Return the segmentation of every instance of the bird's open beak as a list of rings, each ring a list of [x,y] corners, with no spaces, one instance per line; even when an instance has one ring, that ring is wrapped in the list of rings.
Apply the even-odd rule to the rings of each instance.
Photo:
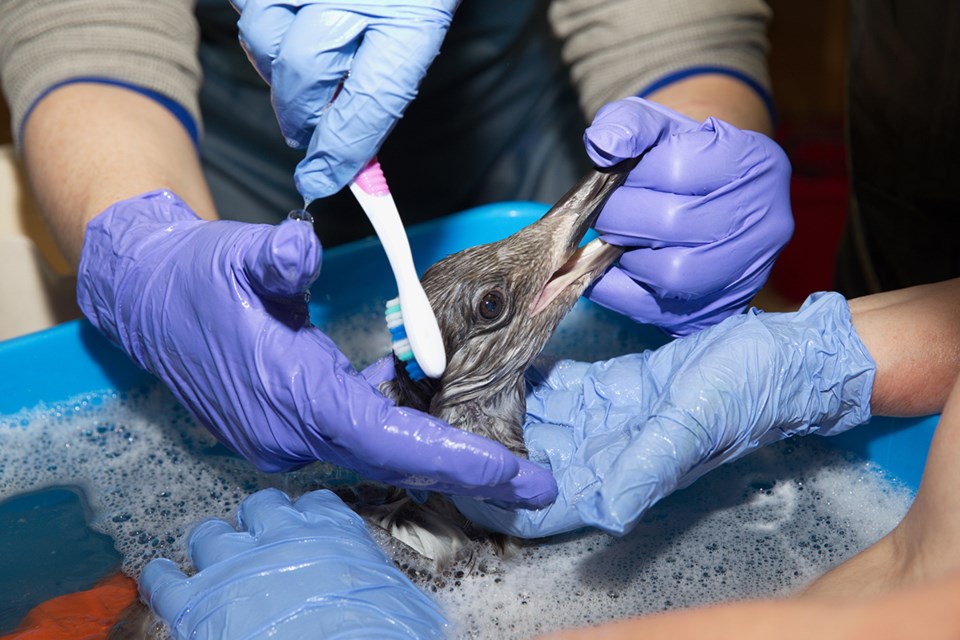
[[[540,227],[544,225],[548,227],[548,246],[544,246],[544,258],[550,272],[543,288],[531,306],[530,313],[533,317],[547,308],[561,293],[575,289],[574,300],[604,271],[623,253],[622,249],[606,243],[598,238],[583,246],[579,246],[585,235],[595,221],[604,205],[615,190],[622,185],[630,171],[635,167],[637,159],[629,159],[607,169],[593,169],[572,188],[533,226]]]

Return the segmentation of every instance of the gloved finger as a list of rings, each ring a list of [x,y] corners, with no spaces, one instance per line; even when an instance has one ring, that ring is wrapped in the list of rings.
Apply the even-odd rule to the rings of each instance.
[[[660,302],[654,292],[619,268],[615,267],[608,271],[584,292],[587,298],[600,305],[627,316],[638,322],[653,324],[662,327],[669,327],[684,320],[683,310],[672,312],[661,307]]]
[[[544,386],[536,387],[529,391],[526,396],[527,425],[524,430],[524,436],[530,455],[534,455],[531,449],[531,433],[538,432],[539,425],[530,423],[547,423],[551,425],[560,425],[568,431],[580,419],[583,408],[583,397],[584,393],[582,379],[578,382],[574,376],[569,376],[568,380],[558,380],[554,377],[550,382],[551,386]]]
[[[237,514],[238,530],[245,531],[253,538],[261,540],[277,531],[284,531],[292,527],[302,527],[303,519],[301,512],[294,507],[289,498],[283,491],[275,488],[267,488],[259,491],[245,498],[238,509]]]
[[[353,60],[368,23],[366,18],[358,13],[329,9],[325,4],[312,4],[301,7],[285,35],[278,55],[272,65],[272,103],[287,144],[296,148],[306,147],[320,118],[336,96],[341,83],[350,71]]]
[[[775,162],[783,170],[789,172],[789,163],[782,151],[773,141],[758,133],[743,131],[714,118],[708,118],[696,130],[664,138],[650,151],[630,174],[625,182],[627,186],[652,188],[659,191],[690,195],[703,195],[738,183],[748,174],[757,172],[765,164]]]
[[[257,543],[256,539],[246,532],[238,532],[227,522],[217,519],[208,519],[195,526],[189,535],[188,548],[188,557],[197,571],[201,571],[222,561],[239,555],[253,548]]]
[[[486,463],[482,463],[474,469],[465,469],[459,472],[450,470],[430,475],[379,469],[369,475],[389,484],[419,492],[426,490],[451,495],[460,495],[490,499],[516,506],[538,508],[550,503],[556,498],[557,490],[555,480],[548,470],[533,462],[518,458],[504,447],[505,464],[516,464],[518,472],[500,484],[476,484],[478,479],[482,479]],[[458,435],[452,435],[450,445],[454,447],[461,447]],[[499,447],[499,443],[488,441]]]
[[[605,105],[599,110],[583,136],[587,153],[596,166],[607,167],[629,158],[637,157],[672,134],[697,129],[697,122],[661,105],[638,98],[628,98]]]
[[[292,457],[304,459],[307,454],[346,466],[368,477],[406,488],[434,490],[448,492],[459,489],[482,495],[513,496],[514,501],[539,501],[552,499],[556,489],[551,475],[542,469],[518,477],[522,461],[500,443],[455,428],[425,413],[406,407],[398,407],[373,388],[351,365],[329,338],[318,331],[301,331],[293,334],[277,334],[276,338],[294,341],[268,345],[263,347],[277,353],[297,352],[300,371],[295,377],[275,380],[284,387],[276,396],[290,398],[297,404],[288,408],[290,415],[296,415],[304,430],[296,447],[307,446],[308,450],[291,451]],[[322,381],[322,393],[318,393],[318,381]]]
[[[735,232],[742,221],[736,214],[736,199],[731,197],[728,206],[718,206],[718,199],[712,194],[704,196],[682,195],[657,190],[637,188],[620,188],[612,194],[594,225],[595,230],[604,241],[622,247],[646,247],[658,249],[673,246],[691,247],[720,241]]]
[[[672,337],[688,335],[717,323],[724,319],[741,311],[750,301],[754,288],[744,287],[741,296],[726,298],[721,291],[705,298],[689,300],[663,299],[658,296],[643,284],[633,280],[631,276],[618,268],[610,270],[585,293],[586,297],[598,304],[631,318],[636,322],[655,325]]]
[[[701,445],[703,440],[695,425],[686,426],[668,417],[657,417],[634,430],[623,447],[609,447],[601,453],[604,458],[591,460],[591,467],[599,471],[593,491],[586,494],[577,502],[576,508],[584,523],[596,527],[613,535],[622,535],[632,530],[643,514],[657,502],[677,488],[677,483],[690,467],[707,456]]]
[[[539,465],[518,458],[519,468],[517,473],[510,481],[494,487],[477,487],[473,490],[456,484],[447,484],[443,487],[434,487],[433,490],[454,493],[462,493],[466,495],[479,495],[493,499],[498,499],[515,504],[520,503],[530,506],[542,506],[552,501],[556,493],[555,485]],[[361,374],[369,383],[375,386],[384,381],[392,379],[394,374],[394,362],[392,356],[387,356],[366,368]],[[423,497],[424,491],[414,486],[407,489],[416,493],[415,500]]]
[[[529,474],[519,473],[516,479],[498,488],[481,488],[483,495],[490,497],[493,492],[512,502],[520,501],[529,504],[540,504],[549,502],[551,490],[542,482],[529,482],[524,480]],[[376,388],[382,383],[393,379],[395,374],[395,363],[393,355],[384,357],[367,367],[361,372],[361,376],[370,384]],[[410,497],[419,504],[425,503],[429,496],[429,492],[415,487],[408,487],[407,492]],[[444,492],[455,491],[459,488],[454,486],[446,488],[435,487],[434,490]],[[524,465],[521,459],[521,467]]]
[[[724,251],[719,259],[714,259],[710,244],[697,247],[683,247],[669,246],[654,250],[638,249],[624,253],[619,260],[619,268],[651,290],[661,300],[671,300],[688,301],[706,297],[720,291],[742,273],[745,265],[740,262],[729,262]]]
[[[518,507],[533,508],[540,508],[553,503],[557,496],[557,489],[555,479],[548,469],[532,461],[519,459],[519,471],[509,482],[493,487],[479,487],[469,488],[465,491],[460,490],[458,494],[486,498]]]
[[[414,97],[429,66],[438,52],[448,23],[420,20],[409,24],[395,23],[372,26],[364,33],[363,41],[356,53],[350,75],[343,84],[341,92],[315,128],[305,158],[296,166],[295,181],[298,189],[307,202],[333,194],[355,177],[363,167],[377,152],[385,139]]]
[[[407,407],[398,407],[378,392],[361,376],[353,372],[349,362],[326,336],[318,332],[302,334],[294,337],[305,371],[294,380],[300,386],[291,390],[295,396],[309,401],[310,415],[302,415],[308,425],[314,427],[323,442],[370,468],[389,472],[395,477],[420,476],[471,486],[495,486],[509,481],[519,470],[518,458],[498,443],[454,428],[427,414]],[[315,380],[326,381],[324,394],[316,394]],[[335,426],[331,433],[325,425]],[[280,351],[288,347],[276,345]]]
[[[553,470],[563,469],[568,466],[574,454],[575,448],[573,428],[569,426],[545,423],[527,424],[524,430],[524,439],[531,458],[549,466]]]
[[[530,408],[532,399],[539,396],[550,397],[561,391],[567,391],[575,393],[570,399],[572,411],[577,411],[582,400],[583,390],[583,378],[587,371],[594,364],[589,362],[583,362],[566,359],[555,359],[542,355],[537,357],[525,373],[525,379],[527,383],[527,423],[542,422],[557,422],[554,413],[544,414],[534,414]],[[538,399],[533,402],[542,402]],[[562,425],[568,423],[561,421]]]
[[[392,380],[395,376],[394,361],[392,354],[378,360],[364,369],[360,374],[373,388],[378,388],[381,383]]]
[[[470,520],[488,530],[523,538],[533,538],[538,537],[536,528],[529,520],[530,512],[526,510],[515,510],[490,502],[473,498],[460,496],[452,496],[451,500],[461,513]],[[541,535],[550,535],[545,533]]]
[[[279,300],[302,296],[319,274],[322,260],[322,248],[311,224],[301,220],[288,219],[257,236],[247,249],[243,257],[245,270],[260,295]]]
[[[556,485],[543,468],[529,461],[508,454],[515,459],[519,466],[516,474],[506,482],[493,486],[466,486],[461,482],[440,481],[439,484],[431,486],[432,490],[444,493],[453,493],[461,495],[472,495],[501,500],[514,504],[524,504],[532,507],[548,504],[556,497]],[[394,372],[393,356],[386,356],[365,369],[361,374],[370,384],[377,385],[386,380],[392,379]],[[423,485],[419,479],[411,483],[399,478],[394,483],[416,493],[414,500],[423,496]],[[461,434],[467,432],[453,429]]]
[[[599,483],[596,472],[574,462],[584,456],[592,458],[608,449],[615,450],[617,442],[616,433],[600,437],[594,432],[590,443],[577,441],[576,428],[551,424],[528,424],[525,429],[525,440],[532,457],[548,461],[557,482],[559,491],[556,501],[542,508],[528,509],[518,509],[488,501],[454,499],[454,503],[465,516],[487,528],[522,538],[537,538],[571,531],[585,526],[576,505],[585,497],[596,493]]]
[[[510,455],[518,464],[518,472],[506,482],[493,486],[466,486],[462,482],[434,481],[427,478],[393,478],[386,481],[408,489],[408,493],[413,492],[412,498],[421,502],[426,499],[425,486],[433,491],[447,494],[488,499],[517,507],[538,508],[548,505],[555,500],[557,491],[555,482],[549,470],[542,465],[550,459],[542,446],[538,452],[539,458],[527,460]],[[414,480],[413,485],[408,480]]]
[[[290,4],[278,3],[272,0],[232,0],[235,8],[241,13],[238,23],[240,42],[261,76],[268,84],[272,83],[272,65],[278,54],[285,34],[295,19],[296,7]]]
[[[181,611],[188,603],[194,595],[194,591],[188,579],[173,562],[165,558],[160,558],[149,561],[142,571],[139,580],[139,590],[142,598],[147,604],[160,618],[169,623],[175,620]]]
[[[571,531],[585,526],[574,505],[579,496],[577,491],[568,492],[565,490],[560,492],[555,502],[538,508],[519,508],[494,500],[482,500],[461,496],[452,496],[451,499],[459,511],[472,521],[491,530],[526,539],[543,537]]]
[[[317,490],[306,493],[298,498],[293,504],[294,508],[302,514],[304,519],[314,524],[321,521],[332,524],[336,529],[345,530],[349,528],[364,527],[362,519],[352,510],[335,494],[328,490]]]

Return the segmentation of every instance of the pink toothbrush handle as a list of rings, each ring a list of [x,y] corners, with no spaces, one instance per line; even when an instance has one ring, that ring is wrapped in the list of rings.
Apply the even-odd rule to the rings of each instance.
[[[390,195],[390,191],[378,160],[375,155],[359,173],[354,182],[366,193],[372,196],[379,197]]]

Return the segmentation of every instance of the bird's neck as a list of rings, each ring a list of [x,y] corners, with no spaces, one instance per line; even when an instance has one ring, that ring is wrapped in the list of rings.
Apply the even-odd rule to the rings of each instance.
[[[526,449],[524,444],[522,427],[525,414],[525,387],[522,377],[517,383],[494,390],[487,389],[483,395],[472,395],[459,397],[455,394],[437,394],[431,404],[431,413],[457,428],[498,441],[518,455],[526,457]]]
[[[382,384],[379,390],[398,405],[405,406],[429,413],[460,429],[498,441],[519,455],[526,456],[522,428],[525,412],[525,384],[522,374],[510,377],[500,377],[495,380],[470,380],[462,378],[454,381],[436,381],[428,378],[412,381],[402,368],[402,363],[396,365],[395,369],[398,373],[395,378]]]

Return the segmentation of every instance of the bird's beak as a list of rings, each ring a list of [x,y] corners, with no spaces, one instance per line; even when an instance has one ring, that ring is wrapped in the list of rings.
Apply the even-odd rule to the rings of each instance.
[[[548,307],[562,292],[576,288],[576,297],[580,295],[586,287],[623,253],[622,249],[596,239],[584,246],[578,247],[586,233],[595,221],[604,205],[615,190],[622,185],[630,171],[635,167],[638,159],[628,159],[609,168],[592,170],[567,192],[534,226],[547,231],[543,255],[549,274],[542,290],[531,306],[530,313],[536,315]]]

